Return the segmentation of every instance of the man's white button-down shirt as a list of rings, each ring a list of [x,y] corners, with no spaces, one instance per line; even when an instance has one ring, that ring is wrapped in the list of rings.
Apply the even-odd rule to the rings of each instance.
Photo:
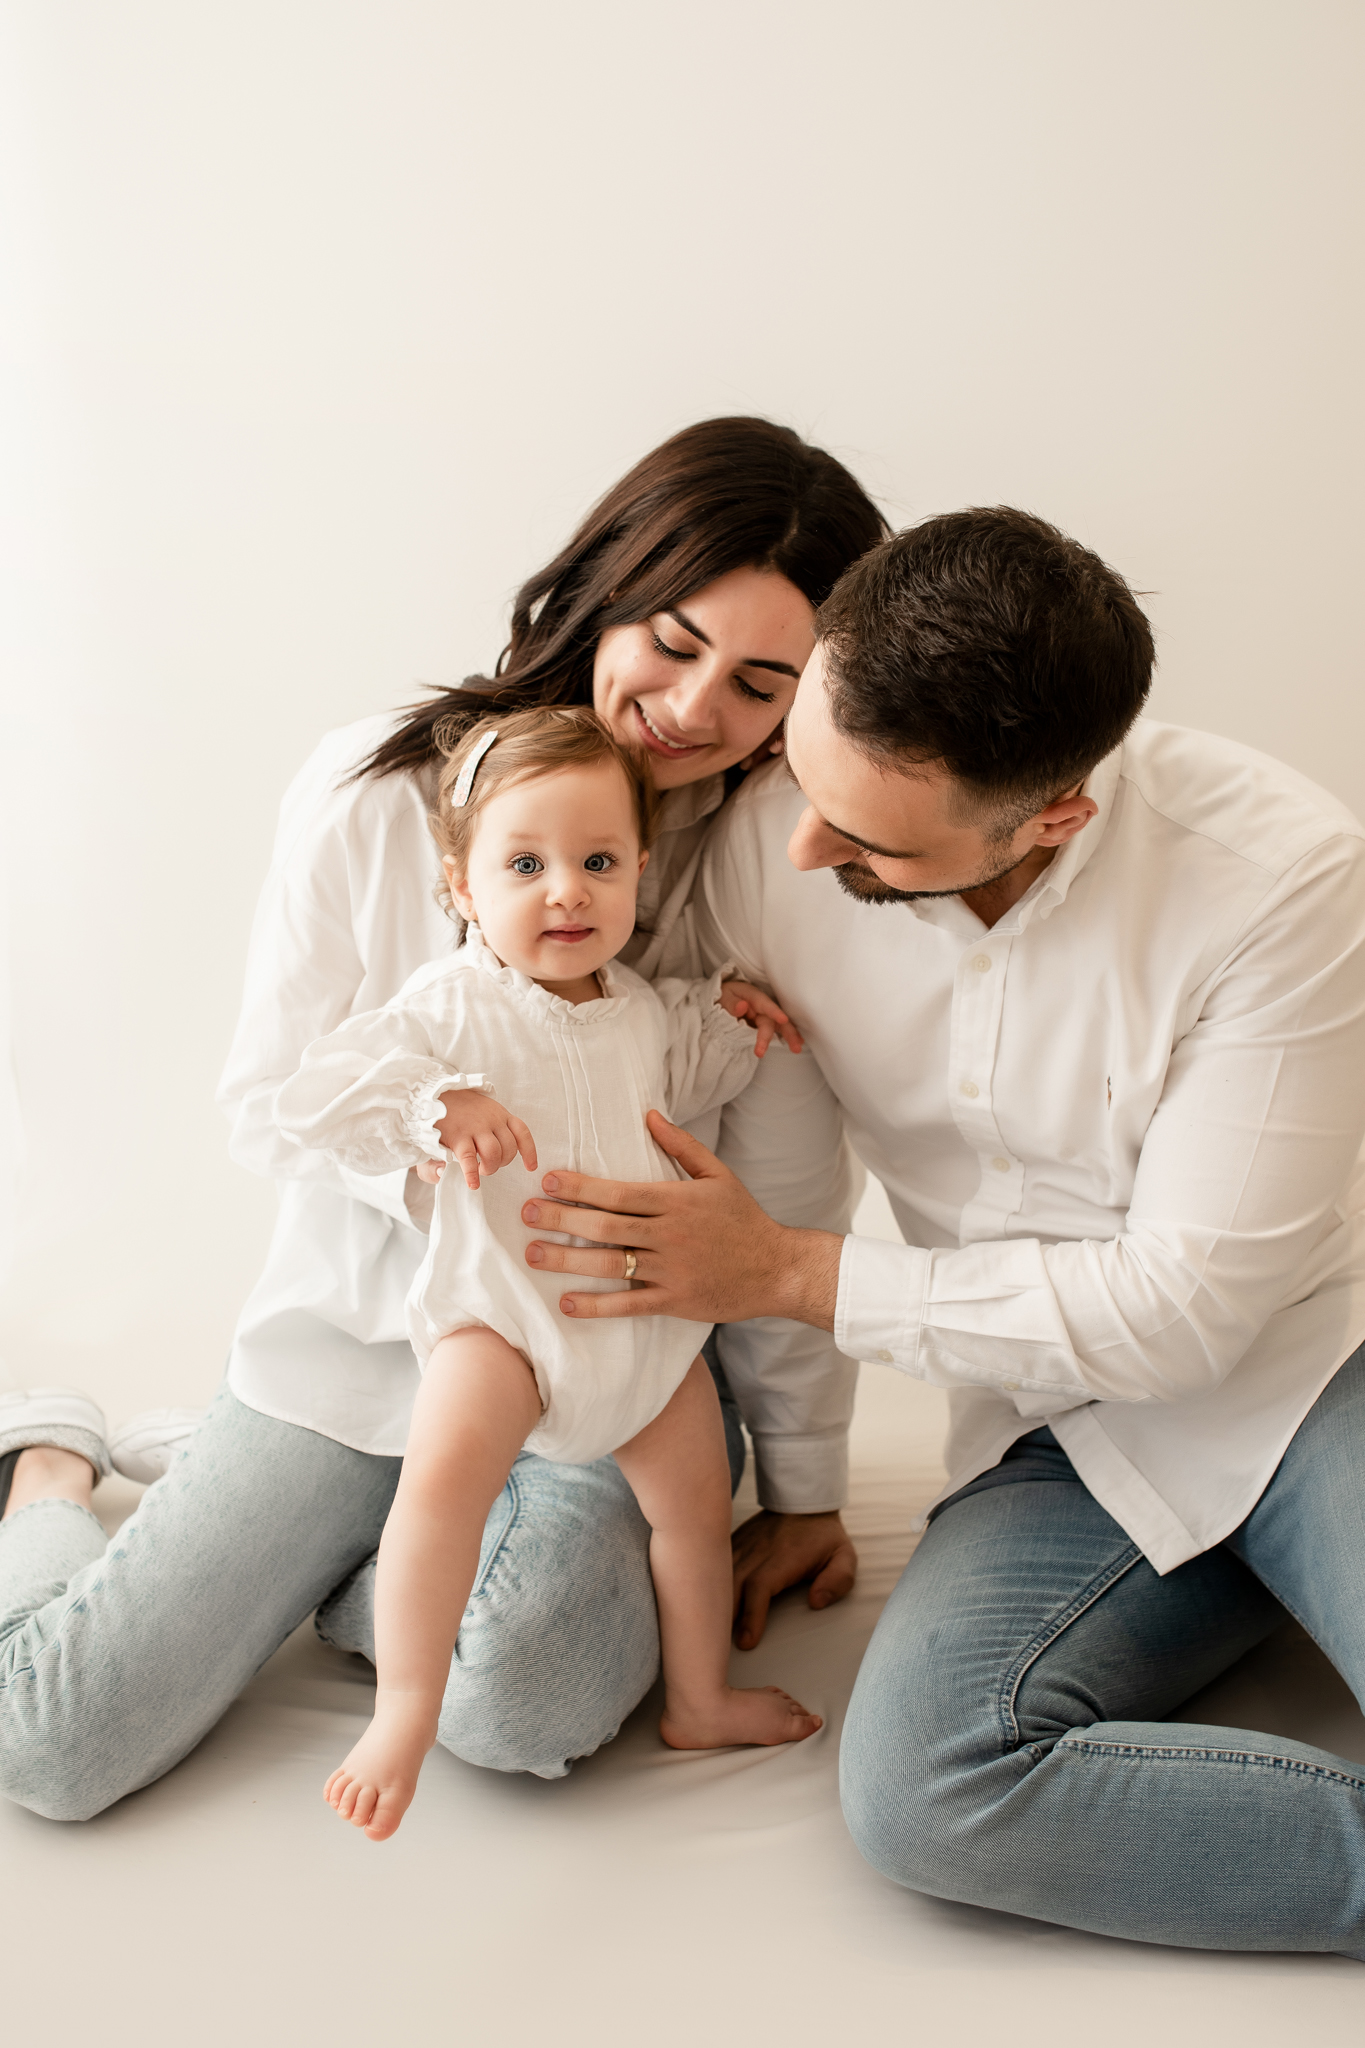
[[[1365,1331],[1365,837],[1342,805],[1285,767],[1225,740],[1144,720],[1085,784],[1100,809],[1004,918],[989,929],[956,896],[880,907],[847,898],[831,872],[797,873],[784,850],[804,800],[780,766],[755,779],[726,810],[706,851],[702,947],[776,990],[805,1031],[813,1073],[777,1048],[727,1115],[722,1153],[781,1220],[840,1228],[848,1191],[838,1129],[885,1186],[906,1244],[845,1239],[834,1341],[846,1358],[883,1361],[951,1391],[950,1490],[994,1464],[1015,1437],[1047,1421],[1088,1487],[1163,1572],[1223,1538],[1249,1513],[1304,1414]],[[729,1329],[722,1342],[735,1379],[770,1420],[756,1433],[764,1498],[774,1507],[822,1508],[837,1492],[850,1378],[820,1334],[774,1320]]]

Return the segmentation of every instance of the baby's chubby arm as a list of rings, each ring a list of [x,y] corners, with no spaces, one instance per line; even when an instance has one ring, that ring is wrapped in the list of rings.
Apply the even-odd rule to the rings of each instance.
[[[471,1191],[479,1191],[481,1175],[490,1175],[519,1156],[529,1171],[534,1171],[538,1163],[533,1136],[525,1123],[480,1089],[457,1089],[443,1092],[440,1098],[447,1114],[432,1127],[443,1148],[454,1156]],[[436,1183],[444,1171],[444,1162],[426,1158],[416,1166],[418,1178]]]
[[[791,1052],[797,1054],[802,1052],[804,1043],[799,1031],[782,1008],[762,990],[738,978],[722,981],[719,998],[721,1006],[733,1017],[750,1023],[757,1033],[753,1052],[761,1059],[775,1035],[780,1037]]]

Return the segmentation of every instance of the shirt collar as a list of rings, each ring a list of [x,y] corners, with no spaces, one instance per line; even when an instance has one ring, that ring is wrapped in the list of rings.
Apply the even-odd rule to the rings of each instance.
[[[607,962],[597,970],[604,992],[602,997],[585,1003],[573,1004],[547,990],[520,971],[502,962],[487,942],[478,924],[468,923],[465,929],[464,948],[472,966],[498,983],[533,1011],[565,1021],[580,1024],[599,1021],[616,1014],[625,1004],[631,992],[629,984],[621,979],[614,962]]]
[[[989,929],[1002,937],[1015,936],[1025,929],[1035,914],[1045,920],[1065,899],[1077,875],[1096,852],[1107,828],[1121,773],[1123,750],[1122,745],[1101,761],[1082,784],[1082,792],[1097,803],[1097,814],[1063,847],[1014,906]],[[980,938],[980,922],[959,896],[924,898],[907,906],[921,920],[968,938]]]
[[[718,809],[724,798],[726,777],[719,773],[699,781],[668,790],[661,796],[658,829],[661,833],[683,829],[698,822]]]
[[[1076,877],[1093,856],[1105,834],[1112,812],[1122,768],[1123,748],[1121,744],[1099,762],[1082,784],[1081,794],[1089,797],[1097,804],[1097,813],[1057,854],[1016,908],[1021,911],[1027,903],[1044,919],[1064,901]],[[1027,920],[1021,920],[1020,929]]]

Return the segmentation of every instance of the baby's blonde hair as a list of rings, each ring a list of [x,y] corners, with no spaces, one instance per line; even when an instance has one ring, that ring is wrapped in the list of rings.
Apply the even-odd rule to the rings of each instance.
[[[480,812],[493,795],[515,782],[539,778],[562,770],[611,760],[620,768],[630,792],[642,851],[650,846],[657,823],[658,799],[646,756],[620,744],[601,717],[588,706],[542,706],[486,718],[450,737],[452,743],[439,775],[437,804],[429,822],[439,850],[462,879],[467,874],[469,853]],[[498,736],[478,761],[466,803],[455,809],[451,799],[466,763],[492,731]]]

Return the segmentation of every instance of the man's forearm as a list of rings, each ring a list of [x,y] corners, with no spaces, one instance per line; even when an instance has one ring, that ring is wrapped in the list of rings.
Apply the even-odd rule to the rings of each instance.
[[[761,1312],[781,1316],[830,1332],[834,1329],[843,1238],[833,1232],[773,1226],[776,1236],[771,1272],[772,1303]]]

